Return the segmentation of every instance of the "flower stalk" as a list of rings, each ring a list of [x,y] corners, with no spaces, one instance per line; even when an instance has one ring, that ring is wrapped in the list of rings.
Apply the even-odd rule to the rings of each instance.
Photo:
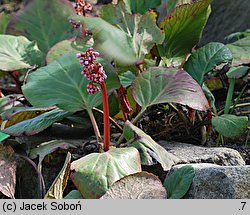
[[[104,151],[108,151],[109,150],[110,140],[110,126],[109,115],[109,111],[108,96],[106,86],[104,82],[101,84],[102,92],[103,109],[104,115],[103,113],[104,129],[104,143],[103,147]]]
[[[106,86],[104,81],[107,77],[106,73],[103,68],[103,67],[100,62],[95,62],[97,57],[100,55],[98,52],[94,52],[92,48],[88,48],[85,53],[80,53],[76,54],[76,57],[80,59],[80,64],[82,65],[83,69],[81,73],[85,77],[90,81],[87,86],[87,90],[89,94],[93,94],[98,91],[102,91],[103,110],[104,114],[103,113],[104,129],[104,135],[103,148],[104,152],[109,150],[110,140],[110,128],[109,113],[108,96]]]

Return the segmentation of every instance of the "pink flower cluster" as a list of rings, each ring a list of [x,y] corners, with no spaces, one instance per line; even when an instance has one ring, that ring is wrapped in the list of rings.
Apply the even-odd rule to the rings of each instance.
[[[100,55],[98,52],[94,52],[93,49],[94,48],[88,48],[85,53],[79,53],[75,55],[77,56],[75,57],[80,58],[80,64],[82,65],[83,69],[84,70],[80,73],[83,75],[89,80],[91,81],[87,86],[87,90],[90,94],[94,94],[97,91],[101,91],[101,87],[99,86],[97,86],[93,83],[102,84],[107,77],[102,65],[99,62],[95,62],[96,58]]]
[[[76,0],[75,10],[77,14],[77,15],[84,16],[85,16],[86,12],[91,12],[92,10],[92,5],[84,0]]]

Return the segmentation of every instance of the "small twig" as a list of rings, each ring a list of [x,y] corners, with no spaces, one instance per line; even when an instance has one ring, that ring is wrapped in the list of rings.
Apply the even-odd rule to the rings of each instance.
[[[103,140],[100,133],[98,126],[93,113],[91,109],[87,109],[87,111],[89,115],[94,131],[98,142],[103,142]]]
[[[122,132],[123,132],[123,129],[113,118],[109,116],[110,121],[111,121],[116,128]],[[93,110],[94,110],[102,114],[104,114],[104,112],[103,111],[99,109],[94,107]]]

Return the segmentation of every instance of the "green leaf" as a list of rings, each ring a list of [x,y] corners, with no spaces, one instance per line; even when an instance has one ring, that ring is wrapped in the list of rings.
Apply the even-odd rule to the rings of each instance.
[[[192,78],[188,73],[183,70],[172,69],[157,67],[153,68],[149,68],[149,70],[140,74],[134,81],[132,85],[132,93],[137,103],[144,109],[152,105],[162,103],[167,103],[172,102],[177,103],[191,107],[191,108],[203,111],[207,110],[209,107],[207,100],[201,88]]]
[[[65,199],[83,199],[82,195],[81,194],[78,190],[71,190],[73,191],[69,191],[71,192],[67,194],[64,198]]]
[[[178,2],[178,0],[168,0],[166,4],[167,14],[169,14],[176,6]]]
[[[161,4],[161,0],[129,0],[123,0],[123,1],[130,12],[134,14],[138,13],[142,14],[146,13],[149,9],[155,9]]]
[[[67,116],[71,115],[73,113],[67,112],[59,109],[55,109],[53,110],[45,113],[33,118],[26,120],[22,121],[7,128],[3,130],[4,133],[9,134],[13,136],[21,136],[25,135],[29,136],[34,135],[42,131],[51,125],[55,122],[61,120]]]
[[[18,108],[12,108],[4,112],[1,116],[4,121],[1,126],[1,129],[5,129],[5,128],[9,127],[26,120],[34,118],[46,112],[50,111],[56,108],[40,108],[24,107],[20,107]]]
[[[163,35],[161,31],[156,24],[156,13],[152,12],[147,12],[146,14],[142,15],[139,14],[135,16],[128,13],[122,1],[117,5],[112,5],[104,6],[100,13],[102,18],[96,18],[82,17],[76,16],[72,18],[75,20],[84,22],[87,28],[92,31],[94,37],[95,45],[98,50],[111,58],[115,59],[119,64],[124,65],[133,65],[142,60],[146,54],[148,54],[151,49],[155,44],[160,44],[163,40]]]
[[[242,39],[236,41],[236,42],[229,44],[227,44],[227,47],[231,50],[233,57],[232,67],[233,66],[238,66],[244,64],[249,64],[250,62],[250,36],[249,36]]]
[[[45,195],[44,199],[62,199],[63,197],[63,193],[65,189],[66,188],[70,173],[70,167],[71,155],[72,154],[68,153],[63,166],[61,170],[51,186]]]
[[[178,159],[173,155],[169,153],[161,146],[157,143],[148,135],[128,121],[126,121],[123,132],[123,134],[126,139],[129,143],[129,146],[137,148],[140,154],[141,160],[142,165],[145,165],[150,166],[155,164],[160,163],[165,172],[166,171],[169,170],[177,161]]]
[[[226,137],[234,137],[238,136],[247,128],[248,118],[247,116],[237,116],[228,114],[224,114],[224,115],[212,117],[212,124],[214,129],[221,134]]]
[[[232,78],[239,79],[243,77],[248,75],[247,74],[250,68],[247,66],[240,66],[238,67],[234,67],[230,68],[230,70],[225,74],[229,77],[227,78]],[[247,77],[246,77],[246,81],[248,80]]]
[[[0,132],[0,142],[8,138],[9,137],[11,136],[2,132]]]
[[[5,14],[4,12],[2,13],[0,13],[0,34],[5,34],[6,28],[9,22],[11,17],[10,16],[9,14]]]
[[[109,188],[113,183],[126,176],[134,173],[141,172],[141,166],[140,159],[138,151],[134,148],[130,147],[131,148],[126,148],[112,149],[104,153],[93,153],[75,161],[71,165],[71,169],[72,171],[71,178],[74,184],[80,192],[84,198],[98,198],[102,196]]]
[[[210,13],[210,8],[209,6],[212,0],[203,0],[195,2],[191,4],[187,4],[181,5],[177,7],[161,22],[160,27],[164,30],[165,34],[165,39],[162,45],[159,45],[158,48],[160,55],[167,64],[171,64],[172,61],[177,61],[179,65],[184,58],[186,54],[190,52],[193,47],[198,43],[201,37],[203,29],[206,23]]]
[[[26,36],[29,40],[35,40],[37,43],[40,50],[45,54],[49,51],[50,48],[58,42],[73,36],[72,27],[67,19],[69,16],[74,14],[73,8],[69,1],[63,0],[52,0],[48,1],[40,0],[33,0],[26,6],[24,10],[19,12],[17,16],[13,16],[8,26],[7,31],[9,34],[20,35]]]
[[[81,52],[85,52],[87,48],[92,47],[93,45],[93,40],[88,38],[89,37],[85,37],[82,39],[78,38],[76,39],[74,38],[66,40],[61,41],[53,46],[49,51],[46,57],[46,63],[49,64],[66,53],[67,52],[76,53],[74,54]]]
[[[42,64],[42,54],[38,48],[35,42],[30,42],[29,40],[22,36],[2,35],[0,35],[0,70],[5,71],[11,71],[23,69],[28,69],[39,66]]]
[[[187,165],[175,170],[171,175],[167,176],[163,184],[167,191],[168,200],[169,199],[179,199],[183,197],[186,194],[190,187],[192,183],[193,179],[195,175],[195,171],[193,167],[190,165]]]
[[[47,107],[51,106],[56,105],[60,108],[67,111],[74,112],[99,106],[102,101],[101,96],[101,92],[98,92],[91,96],[87,91],[86,87],[89,82],[81,73],[82,67],[79,62],[75,55],[76,54],[68,53],[57,59],[50,64],[35,71],[28,76],[27,84],[22,87],[23,92],[25,96],[34,107]],[[106,81],[107,87],[110,90],[114,89],[119,88],[120,85],[118,75],[113,71],[113,67],[101,58],[98,58],[98,61],[103,65],[108,77]]]
[[[126,88],[130,86],[136,77],[134,73],[130,71],[126,71],[128,72],[125,72],[119,75],[120,82],[122,86]]]
[[[210,90],[205,83],[203,83],[202,88],[203,91],[207,99],[210,100],[211,103],[210,104],[213,110],[216,110],[215,102],[215,98],[211,91]]]
[[[185,63],[184,68],[201,86],[203,82],[205,74],[206,74],[211,71],[214,67],[223,63],[231,63],[233,57],[231,51],[224,44],[216,42],[212,42],[208,44],[199,49],[189,57],[187,62]]]
[[[75,148],[77,147],[72,144],[68,143],[62,140],[51,140],[53,141],[45,142],[43,143],[34,148],[31,149],[29,153],[29,157],[32,159],[40,158],[39,159],[39,160],[41,163],[43,159],[48,155],[60,149],[64,149]]]

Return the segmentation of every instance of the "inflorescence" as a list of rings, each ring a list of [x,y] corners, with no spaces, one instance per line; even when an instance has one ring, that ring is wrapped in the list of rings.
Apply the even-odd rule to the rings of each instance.
[[[80,53],[76,54],[76,57],[80,59],[80,64],[82,65],[83,69],[84,70],[80,73],[83,75],[89,80],[91,81],[87,86],[87,90],[90,94],[94,94],[97,91],[101,91],[101,86],[95,85],[94,83],[101,85],[107,77],[107,76],[100,62],[95,62],[97,57],[100,56],[100,53],[96,52],[93,51],[93,48],[88,48],[85,53]]]

